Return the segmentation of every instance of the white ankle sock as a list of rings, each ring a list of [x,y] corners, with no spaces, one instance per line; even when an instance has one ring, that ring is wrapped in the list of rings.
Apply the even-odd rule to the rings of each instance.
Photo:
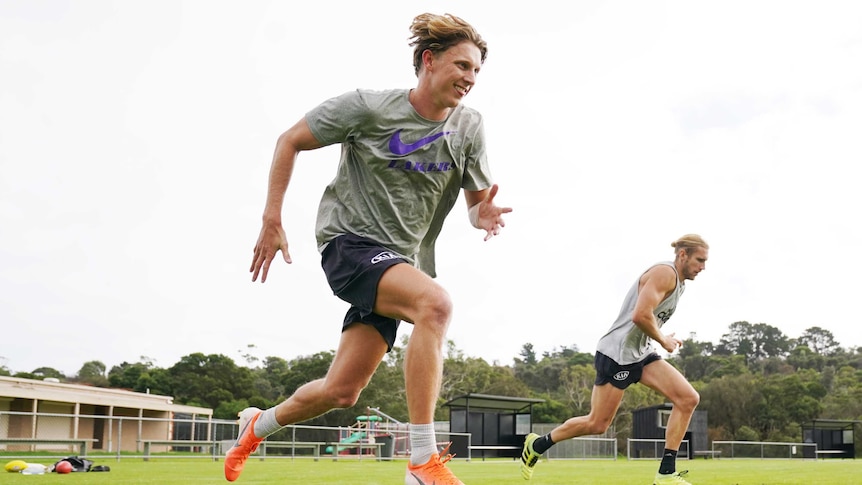
[[[431,424],[410,424],[409,429],[409,434],[411,450],[410,462],[414,465],[420,465],[428,462],[432,455],[438,452],[436,444],[436,437],[433,423]]]
[[[255,436],[259,438],[264,438],[274,433],[283,427],[276,420],[275,406],[262,412],[261,416],[255,422],[253,431]]]

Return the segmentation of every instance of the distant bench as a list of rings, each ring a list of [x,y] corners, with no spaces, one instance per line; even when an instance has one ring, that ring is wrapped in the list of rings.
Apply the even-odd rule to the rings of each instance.
[[[828,455],[846,454],[847,453],[843,450],[819,450],[819,449],[815,451],[815,452],[818,457],[824,458]]]
[[[721,454],[721,450],[697,450],[692,452],[694,457],[703,456],[705,460],[711,458],[715,459],[720,458]]]
[[[87,456],[88,443],[93,443],[98,441],[98,439],[92,439],[70,438],[66,439],[56,438],[0,438],[0,445],[5,444],[28,445],[37,445],[41,444],[52,445],[58,445],[77,446],[79,455],[82,456]]]
[[[485,451],[513,450],[521,450],[522,447],[510,445],[473,445],[469,446],[471,458],[474,450],[481,452],[481,457],[484,462],[485,458]],[[512,458],[517,460],[517,456]]]

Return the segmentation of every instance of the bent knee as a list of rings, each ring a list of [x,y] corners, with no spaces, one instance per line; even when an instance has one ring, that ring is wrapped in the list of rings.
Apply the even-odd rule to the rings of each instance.
[[[612,418],[602,418],[591,416],[588,422],[588,434],[593,435],[597,435],[602,434],[606,432],[610,426],[612,422]]]
[[[700,396],[698,392],[693,389],[689,392],[677,398],[677,399],[673,404],[677,407],[684,411],[693,411],[698,405],[700,401]]]
[[[453,312],[453,304],[450,296],[446,290],[438,286],[435,290],[424,295],[418,305],[416,320],[414,323],[421,323],[436,328],[445,330],[449,323]]]
[[[337,388],[328,389],[328,395],[332,408],[346,408],[354,406],[358,400],[364,387],[352,386],[341,386]]]

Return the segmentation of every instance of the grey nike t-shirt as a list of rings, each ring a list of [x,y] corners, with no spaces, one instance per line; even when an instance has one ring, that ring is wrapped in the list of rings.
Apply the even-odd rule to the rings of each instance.
[[[434,261],[434,243],[461,190],[481,190],[491,186],[482,119],[478,112],[461,104],[452,110],[444,121],[432,121],[421,117],[409,102],[409,89],[380,91],[356,90],[328,100],[306,114],[306,120],[315,138],[324,145],[341,144],[341,157],[335,178],[325,189],[319,205],[316,226],[317,243],[321,251],[332,238],[348,233],[370,238],[411,261],[430,276],[436,276]]]

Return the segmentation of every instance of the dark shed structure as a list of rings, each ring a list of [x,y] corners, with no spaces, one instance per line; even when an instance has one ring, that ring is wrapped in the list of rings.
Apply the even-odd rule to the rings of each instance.
[[[449,408],[450,433],[467,433],[471,435],[469,442],[466,436],[452,435],[451,452],[461,456],[500,457],[519,457],[526,435],[532,431],[532,405],[545,402],[541,399],[526,398],[469,393],[452,399],[444,404]]]
[[[639,409],[633,411],[632,434],[632,439],[649,439],[664,440],[668,421],[673,406],[671,402]],[[695,410],[683,439],[688,441],[690,449],[685,449],[684,444],[679,451],[680,457],[685,456],[692,459],[697,452],[704,452],[709,449],[708,436],[707,414],[706,410]],[[632,446],[632,457],[655,457],[655,445],[648,443],[640,443],[634,442]],[[658,450],[660,456],[662,450]]]
[[[816,443],[817,449],[815,456],[806,456],[806,458],[851,458],[855,459],[855,424],[862,421],[823,419],[815,419],[810,422],[802,425],[803,443]],[[806,453],[814,453],[814,451],[808,451],[808,447],[804,447]]]

